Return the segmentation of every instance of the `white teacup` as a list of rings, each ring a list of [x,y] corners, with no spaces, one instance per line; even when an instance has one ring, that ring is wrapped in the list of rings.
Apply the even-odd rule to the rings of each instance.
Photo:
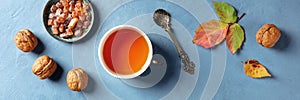
[[[108,73],[113,76],[117,78],[125,79],[129,79],[137,77],[143,73],[148,68],[151,63],[153,55],[153,51],[151,42],[147,35],[142,31],[136,27],[129,25],[121,25],[114,27],[105,33],[101,40],[99,44],[98,52],[98,56],[101,64],[102,66],[106,71]]]

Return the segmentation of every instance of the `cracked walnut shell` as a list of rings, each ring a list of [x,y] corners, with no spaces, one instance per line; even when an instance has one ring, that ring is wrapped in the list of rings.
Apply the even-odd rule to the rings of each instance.
[[[23,29],[19,31],[14,37],[14,41],[17,47],[24,52],[29,52],[33,50],[35,50],[33,49],[37,46],[38,42],[37,38],[35,36],[30,30],[27,29]]]
[[[70,70],[67,75],[66,82],[67,80],[67,84],[69,88],[70,89],[74,91],[80,91],[86,88],[88,84],[88,76],[85,72],[85,71],[80,68],[77,68]]]
[[[263,46],[267,48],[270,48],[274,46],[280,38],[281,34],[279,29],[273,24],[265,24],[265,25],[261,27],[258,31],[256,35],[256,41]]]
[[[57,65],[53,59],[52,60],[49,56],[43,55],[45,56],[42,56],[36,59],[32,67],[32,72],[36,75],[41,79],[44,79],[49,77],[56,71],[57,67]]]

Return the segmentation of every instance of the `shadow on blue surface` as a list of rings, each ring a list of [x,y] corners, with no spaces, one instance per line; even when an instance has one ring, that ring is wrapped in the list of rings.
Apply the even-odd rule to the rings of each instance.
[[[40,54],[45,50],[45,47],[42,41],[37,37],[38,43],[38,44],[33,51],[33,53]]]
[[[94,87],[97,87],[95,86],[96,84],[94,79],[88,75],[88,84],[86,89],[84,89],[84,92],[87,93],[91,93],[95,91],[95,89],[98,89]]]
[[[56,70],[51,77],[48,78],[51,80],[57,82],[61,79],[62,79],[63,74],[64,70],[60,65],[60,63],[59,65],[56,61],[57,65],[57,69]]]
[[[149,37],[153,46],[153,53],[155,54],[159,54],[163,56],[166,60],[167,64],[167,70],[165,76],[163,78],[156,86],[169,85],[171,84],[164,84],[170,82],[171,80],[173,81],[177,81],[173,83],[177,83],[180,74],[181,66],[181,62],[179,58],[179,56],[176,49],[174,44],[173,43],[173,42],[166,38],[160,35],[152,34],[148,34]],[[165,48],[167,47],[173,47],[171,48]],[[169,50],[172,49],[174,50]]]
[[[146,72],[143,72],[140,76],[140,77],[144,77],[150,74],[151,72],[151,68],[149,67],[144,71]]]
[[[286,34],[284,30],[281,30],[281,36],[278,42],[277,43],[276,45],[275,43],[274,49],[280,50],[284,50],[288,48],[289,44],[290,44],[291,38],[288,38],[290,37]]]

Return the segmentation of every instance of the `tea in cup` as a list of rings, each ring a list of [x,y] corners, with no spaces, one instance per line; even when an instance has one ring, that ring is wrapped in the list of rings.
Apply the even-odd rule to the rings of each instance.
[[[153,51],[151,42],[147,35],[142,31],[136,27],[135,26],[127,25],[121,25],[114,27],[105,33],[100,42],[98,50],[98,54],[100,62],[103,68],[111,75],[118,78],[125,79],[129,79],[134,78],[142,74],[148,68],[151,63],[153,55]]]

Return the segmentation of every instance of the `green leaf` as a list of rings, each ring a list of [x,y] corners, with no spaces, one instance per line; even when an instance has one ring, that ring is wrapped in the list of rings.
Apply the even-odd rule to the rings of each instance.
[[[241,47],[244,41],[244,31],[240,25],[236,23],[235,23],[231,25],[227,34],[226,39],[226,43],[229,50],[230,50],[232,54],[235,54],[237,50]]]
[[[199,46],[203,46],[205,48],[209,48],[214,47],[214,46],[219,44],[225,39],[228,29],[229,25],[221,22],[217,20],[209,20],[209,21],[202,23],[195,32],[194,38],[193,39],[193,43],[199,45]]]
[[[227,23],[233,23],[237,22],[237,18],[238,18],[235,10],[232,6],[225,2],[215,2],[214,0],[213,4],[214,2],[214,7],[218,16],[222,22]]]

